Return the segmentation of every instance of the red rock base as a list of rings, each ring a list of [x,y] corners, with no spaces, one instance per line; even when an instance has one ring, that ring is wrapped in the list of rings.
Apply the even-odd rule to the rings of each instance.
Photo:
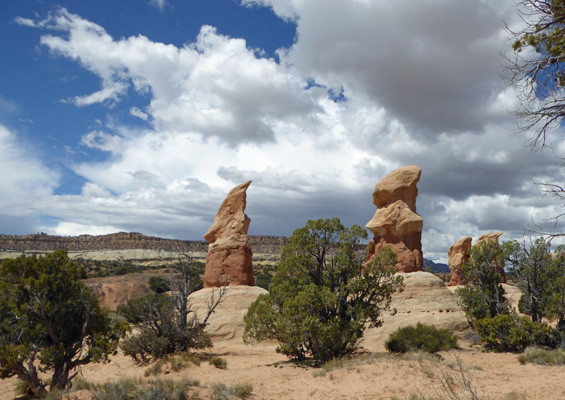
[[[381,249],[385,247],[390,247],[393,252],[397,255],[397,263],[395,267],[397,271],[407,273],[412,272],[423,271],[423,254],[421,248],[421,240],[420,242],[421,233],[418,234],[414,233],[414,237],[404,238],[394,235],[390,235],[377,237],[369,242],[367,249],[367,263],[370,263],[374,258],[376,253]]]
[[[226,285],[232,286],[241,285],[254,286],[255,282],[252,264],[252,251],[249,245],[237,248],[229,249],[220,249],[209,252],[206,258],[206,265],[203,280],[204,288],[215,287],[220,287]]]

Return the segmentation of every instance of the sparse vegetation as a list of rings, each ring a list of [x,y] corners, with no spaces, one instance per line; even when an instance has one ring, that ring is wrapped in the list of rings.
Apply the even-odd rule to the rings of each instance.
[[[227,386],[223,383],[220,383],[213,385],[212,390],[213,391],[211,399],[214,400],[226,400],[235,397],[242,399],[248,398],[252,394],[253,388],[250,383],[242,383],[231,386]]]
[[[200,358],[196,355],[187,353],[180,354],[169,356],[159,359],[152,365],[145,370],[144,374],[146,377],[152,375],[157,375],[162,373],[164,367],[168,366],[168,369],[176,372],[189,366],[190,363],[199,366],[201,362]]]
[[[466,367],[458,357],[454,366],[439,371],[440,377],[439,379],[440,383],[439,387],[434,387],[435,396],[429,397],[419,391],[410,394],[407,398],[409,400],[480,400],[485,398],[479,395],[479,391],[476,384],[476,380],[474,375],[470,368]]]
[[[457,338],[446,329],[438,329],[432,326],[419,323],[415,326],[409,326],[400,328],[391,334],[385,343],[385,347],[391,352],[401,353],[422,351],[432,353],[448,350],[454,348],[458,348]]]
[[[524,353],[518,356],[518,360],[521,364],[532,363],[542,365],[565,365],[565,350],[561,349],[546,349],[538,347],[529,347],[525,349]]]
[[[106,383],[99,388],[94,396],[94,400],[125,400],[136,399],[159,400],[180,400],[199,399],[197,391],[190,394],[190,387],[199,386],[189,379],[175,380],[152,380],[130,379],[124,379],[118,381]]]

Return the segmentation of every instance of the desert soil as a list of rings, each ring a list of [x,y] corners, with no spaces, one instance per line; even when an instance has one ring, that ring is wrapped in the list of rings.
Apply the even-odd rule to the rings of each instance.
[[[209,398],[212,385],[222,382],[228,386],[246,382],[251,384],[253,388],[251,399],[393,399],[403,399],[418,391],[431,396],[437,391],[441,393],[441,372],[459,376],[451,367],[456,366],[458,357],[467,369],[482,399],[509,399],[550,400],[565,399],[565,366],[521,365],[514,354],[502,354],[484,353],[479,349],[466,346],[462,349],[439,353],[442,360],[430,360],[402,359],[387,357],[378,358],[369,364],[352,365],[324,373],[322,369],[296,365],[275,352],[275,345],[271,343],[252,346],[247,346],[236,340],[221,340],[211,349],[199,353],[204,357],[219,356],[227,360],[227,369],[217,369],[205,361],[198,366],[192,364],[178,372],[166,371],[157,377],[176,379],[187,378],[200,380],[200,387],[195,389],[203,399]],[[134,364],[130,358],[120,354],[113,357],[109,364],[92,364],[82,368],[82,375],[87,381],[101,383],[129,377],[142,378],[147,367]],[[15,387],[17,379],[11,378],[0,382],[0,399],[16,398]],[[91,393],[82,392],[68,399],[91,399]]]

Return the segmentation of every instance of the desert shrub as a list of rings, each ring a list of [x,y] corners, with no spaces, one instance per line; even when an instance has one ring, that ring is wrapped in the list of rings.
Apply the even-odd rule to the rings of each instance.
[[[213,385],[212,389],[212,393],[211,400],[226,400],[231,398],[236,397],[243,399],[249,397],[252,393],[253,388],[251,384],[247,383],[242,383],[234,385],[229,387],[222,383],[218,383]]]
[[[326,361],[350,354],[356,349],[366,327],[379,327],[382,323],[381,314],[390,308],[391,295],[402,288],[402,277],[394,275],[391,267],[396,264],[396,255],[388,248],[383,249],[372,264],[365,266],[365,259],[355,251],[361,240],[367,238],[367,231],[356,225],[346,229],[337,218],[308,221],[305,227],[295,230],[283,252],[268,294],[260,296],[250,307],[245,317],[244,341],[248,342],[275,339],[280,343],[277,351],[300,360],[311,357],[318,361]]]
[[[522,352],[526,347],[535,345],[539,346],[556,347],[559,343],[558,337],[555,331],[546,325],[536,322],[531,321],[528,317],[522,317],[512,314],[501,314],[494,317],[481,319],[475,322],[475,327],[482,343],[484,344],[487,349],[497,352]]]
[[[188,320],[184,326],[175,307],[174,299],[166,294],[156,294],[129,301],[126,306],[118,310],[125,318],[134,323],[140,321],[141,325],[139,332],[126,338],[122,343],[121,347],[125,354],[140,362],[146,362],[152,359],[161,358],[167,355],[191,349],[198,349],[211,347],[212,343],[204,328],[195,317]]]
[[[160,276],[151,276],[148,281],[149,287],[152,291],[158,294],[164,293],[170,291],[171,287],[170,283],[168,279]]]
[[[144,371],[144,376],[148,377],[148,376],[161,374],[163,370],[163,366],[165,365],[165,360],[158,360]]]
[[[529,362],[536,364],[547,365],[561,365],[565,364],[565,350],[561,349],[546,349],[538,347],[528,347],[518,358],[519,362],[522,364]]]
[[[217,292],[212,292],[207,311],[203,319],[199,320],[188,303],[188,297],[192,291],[199,287],[201,280],[196,278],[195,270],[189,257],[180,258],[175,270],[179,273],[175,278],[168,281],[171,292],[151,295],[142,298],[129,300],[125,306],[118,307],[117,311],[130,322],[141,325],[139,331],[124,340],[121,347],[125,354],[140,362],[145,362],[178,352],[209,347],[213,344],[205,331],[208,319],[223,299],[226,287],[219,288]]]
[[[218,357],[212,357],[209,361],[209,363],[217,368],[222,369],[226,369],[227,367],[227,362],[224,358]]]
[[[438,329],[432,326],[419,323],[415,326],[409,326],[400,328],[391,334],[385,343],[385,347],[391,352],[403,353],[410,352],[423,351],[433,353],[440,351],[448,350],[452,348],[458,348],[457,338],[446,329]]]

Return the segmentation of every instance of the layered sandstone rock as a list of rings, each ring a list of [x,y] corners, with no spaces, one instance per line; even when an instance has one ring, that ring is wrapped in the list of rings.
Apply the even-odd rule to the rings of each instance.
[[[226,285],[254,285],[254,278],[252,264],[252,252],[251,247],[247,240],[247,236],[250,220],[244,212],[246,205],[246,191],[252,181],[248,181],[232,189],[220,207],[213,223],[203,238],[209,243],[209,251],[207,256],[203,281],[205,287],[216,287]]]
[[[373,203],[377,206],[377,210],[372,220],[365,225],[375,235],[368,246],[367,261],[370,262],[378,251],[384,247],[389,247],[396,253],[398,261],[396,267],[399,272],[413,272],[423,270],[423,256],[421,248],[421,237],[423,225],[423,218],[416,213],[416,198],[418,193],[417,184],[421,175],[421,169],[416,166],[405,166],[392,172],[376,185],[373,194]]]
[[[467,261],[469,257],[469,250],[472,244],[472,237],[463,237],[450,247],[448,254],[448,262],[451,273],[451,278],[449,284],[451,286],[459,285],[464,284],[464,276],[461,268]]]
[[[464,274],[461,268],[469,259],[469,249],[482,243],[488,241],[493,241],[498,242],[498,240],[503,233],[499,231],[494,233],[487,233],[480,236],[475,244],[471,246],[472,238],[470,237],[464,237],[451,246],[448,253],[449,261],[448,261],[451,274],[449,285],[452,286],[465,284],[465,279]],[[495,259],[495,271],[501,275],[502,282],[506,283],[506,275],[504,269],[504,265],[498,265],[498,263]]]

